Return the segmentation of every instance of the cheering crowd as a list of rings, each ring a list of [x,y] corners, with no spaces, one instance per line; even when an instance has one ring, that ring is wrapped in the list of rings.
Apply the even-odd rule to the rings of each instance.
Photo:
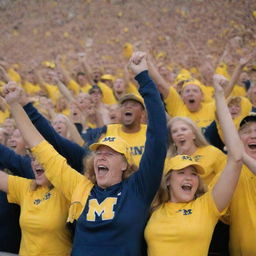
[[[19,67],[10,64],[4,59],[0,61],[0,81],[1,89],[0,118],[0,255],[44,256],[53,255],[94,256],[147,255],[152,256],[175,255],[212,255],[251,256],[256,255],[256,179],[256,118],[254,114],[256,105],[255,51],[245,49],[231,75],[224,57],[220,56],[215,66],[205,70],[189,70],[183,67],[172,69],[157,61],[144,51],[134,51],[122,74],[106,73],[101,68],[91,67],[87,62],[85,53],[76,53],[77,71],[69,70],[64,60],[59,58],[40,67],[34,67],[25,73],[19,71]]]

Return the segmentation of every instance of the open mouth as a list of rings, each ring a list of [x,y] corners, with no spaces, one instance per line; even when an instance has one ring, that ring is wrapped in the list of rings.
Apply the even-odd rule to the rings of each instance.
[[[256,144],[249,144],[248,147],[253,150],[256,150]]]
[[[41,176],[44,172],[44,170],[42,169],[36,169],[36,172],[37,176]]]
[[[116,116],[114,115],[110,115],[110,120],[115,120],[116,118]]]
[[[98,167],[98,171],[99,173],[103,173],[104,171],[104,173],[108,171],[109,170],[108,167],[107,167],[103,165],[99,165]]]
[[[180,140],[179,143],[182,147],[186,142],[186,140]]]
[[[189,99],[188,103],[189,102],[191,104],[195,103],[195,100],[193,99]]]
[[[185,184],[180,187],[185,191],[191,191],[192,189],[192,185],[190,184]]]
[[[132,113],[130,112],[125,112],[125,116],[130,117],[132,116]]]
[[[11,141],[9,146],[13,149],[15,149],[17,145],[15,144],[17,143],[13,143]]]

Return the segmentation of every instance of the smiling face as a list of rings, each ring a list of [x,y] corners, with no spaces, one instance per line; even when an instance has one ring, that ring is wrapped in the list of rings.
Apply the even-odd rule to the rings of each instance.
[[[171,136],[173,141],[177,148],[177,152],[180,154],[192,154],[196,150],[196,146],[194,141],[196,137],[191,128],[188,124],[181,120],[174,121],[170,128]]]
[[[50,186],[51,184],[50,182],[45,175],[44,171],[41,165],[33,158],[32,157],[31,163],[32,169],[34,173],[36,184],[42,186]]]
[[[97,184],[100,187],[105,189],[106,188],[116,184],[122,181],[123,172],[127,169],[127,163],[123,155],[115,151],[109,147],[107,146],[101,145],[103,146],[99,146],[95,152],[94,163],[94,170],[96,178]]]
[[[245,152],[250,156],[255,159],[256,159],[256,122],[249,122],[243,126],[239,132],[240,137],[242,142],[244,146]]]
[[[169,178],[167,181],[167,185],[169,185],[170,200],[171,202],[180,203],[187,203],[195,199],[195,195],[197,190],[199,186],[199,177],[196,170],[194,166],[188,166],[183,169],[179,170],[172,170]]]
[[[197,85],[190,84],[186,86],[182,89],[181,96],[183,100],[185,105],[186,105],[190,112],[196,112],[200,110],[202,101],[203,101],[203,94],[201,90]]]
[[[131,127],[136,126],[140,123],[143,111],[143,107],[142,106],[139,102],[132,100],[127,100],[123,102],[121,106],[121,118],[122,124],[126,127],[128,127],[133,128]]]

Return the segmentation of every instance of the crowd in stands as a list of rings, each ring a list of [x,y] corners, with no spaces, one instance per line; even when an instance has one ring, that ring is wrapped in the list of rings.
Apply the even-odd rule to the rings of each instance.
[[[68,255],[78,256],[83,255],[93,256],[138,255],[161,256],[165,255],[224,256],[256,255],[256,84],[256,51],[250,48],[243,49],[238,59],[230,61],[230,57],[236,46],[233,41],[229,41],[222,55],[216,56],[204,65],[189,68],[156,60],[145,51],[136,51],[129,54],[130,59],[122,72],[106,73],[107,67],[96,67],[87,62],[87,53],[77,52],[75,70],[70,70],[66,60],[59,56],[52,62],[37,63],[25,72],[20,70],[18,66],[3,57],[0,62],[0,253],[25,256]]]

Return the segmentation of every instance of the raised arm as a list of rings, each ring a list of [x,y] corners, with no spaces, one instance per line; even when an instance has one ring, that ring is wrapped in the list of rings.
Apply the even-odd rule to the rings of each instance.
[[[21,97],[21,92],[13,81],[4,86],[4,91],[5,98],[10,107],[11,112],[16,122],[17,126],[21,132],[29,148],[31,148],[33,153],[38,161],[43,167],[48,178],[54,186],[61,190],[64,193],[68,200],[71,200],[71,196],[76,186],[80,181],[84,179],[84,176],[77,172],[73,169],[66,163],[66,159],[61,156],[56,150],[54,150],[52,146],[47,143],[40,133],[36,129],[26,114],[22,107],[17,101],[18,98]]]
[[[220,212],[224,210],[227,206],[231,199],[236,187],[239,177],[241,169],[242,163],[242,158],[243,148],[237,131],[232,119],[231,115],[229,111],[225,100],[224,91],[222,86],[223,80],[219,79],[219,75],[214,77],[215,96],[216,106],[218,119],[224,135],[224,139],[226,147],[227,147],[228,155],[227,163],[220,177],[212,190],[213,198],[217,207]]]
[[[144,53],[138,52],[131,58],[130,66],[136,75],[135,79],[136,79],[139,85],[139,91],[143,98],[146,106],[148,117],[148,124],[146,136],[146,140],[144,153],[140,162],[139,171],[135,173],[134,177],[136,178],[135,183],[139,191],[147,202],[151,202],[160,184],[164,162],[166,156],[167,146],[167,129],[165,112],[163,104],[161,100],[160,95],[154,83],[148,75],[146,59]],[[138,60],[140,64],[136,64]]]
[[[4,93],[6,102],[9,104],[12,115],[13,116],[15,120],[17,125],[29,147],[30,148],[34,147],[44,140],[42,136],[37,130],[29,119],[22,107],[18,102],[18,98],[22,97],[22,91],[18,88],[14,82],[10,82],[4,86],[3,93]]]
[[[149,73],[152,78],[155,82],[159,91],[163,95],[164,99],[167,98],[167,97],[169,93],[169,86],[168,84],[160,74],[155,66],[152,61],[148,59],[148,65]]]
[[[240,75],[242,70],[252,59],[256,57],[256,51],[255,51],[241,58],[232,75],[231,79],[228,84],[225,88],[225,97],[227,98],[229,96],[233,89],[235,84],[237,81]]]

